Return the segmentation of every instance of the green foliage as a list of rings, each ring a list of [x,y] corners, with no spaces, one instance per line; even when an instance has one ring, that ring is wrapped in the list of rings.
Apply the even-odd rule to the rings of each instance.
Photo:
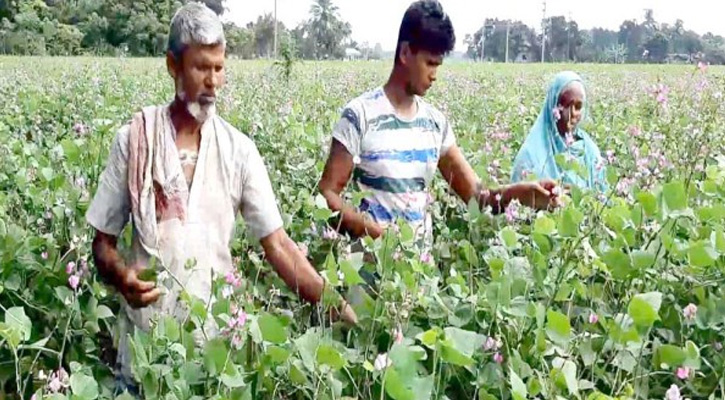
[[[166,315],[153,319],[150,330],[129,332],[135,378],[147,399],[535,399],[661,399],[674,383],[687,398],[719,398],[723,390],[725,323],[725,223],[724,103],[719,100],[724,71],[713,67],[705,74],[676,66],[663,73],[658,69],[585,66],[582,72],[597,95],[586,127],[604,153],[612,149],[612,188],[603,198],[575,189],[560,210],[536,213],[522,207],[514,214],[497,216],[460,203],[440,178],[432,182],[435,243],[429,264],[415,247],[409,227],[362,245],[379,260],[364,256],[347,238],[325,239],[322,234],[337,218],[314,189],[324,164],[324,145],[345,101],[383,81],[389,71],[372,63],[295,63],[292,80],[270,72],[270,62],[231,62],[228,67],[229,83],[219,103],[219,114],[252,138],[264,157],[290,237],[308,252],[308,257],[328,281],[325,304],[342,292],[355,306],[361,325],[352,329],[328,320],[325,306],[312,306],[298,299],[263,260],[261,250],[240,221],[231,247],[243,284],[232,289],[220,275],[213,280],[214,306],[206,308],[203,299],[181,296],[191,312],[187,319]],[[161,60],[38,59],[29,70],[23,57],[0,59],[0,92],[6,100],[0,120],[0,393],[21,398],[113,399],[116,328],[122,311],[116,295],[97,278],[91,259],[92,232],[83,218],[117,128],[140,106],[167,101],[172,87]],[[488,187],[507,182],[514,154],[539,111],[544,83],[554,69],[538,66],[487,67],[460,65],[444,67],[429,97],[455,122],[457,142]],[[670,87],[666,111],[650,90],[656,83]],[[382,277],[373,293],[358,287],[375,271]],[[220,330],[207,339],[198,328],[214,322]],[[164,282],[164,274],[154,268],[148,279]],[[122,249],[130,243],[129,228],[121,235]],[[60,389],[51,395],[55,377]],[[702,90],[691,89],[706,80]]]

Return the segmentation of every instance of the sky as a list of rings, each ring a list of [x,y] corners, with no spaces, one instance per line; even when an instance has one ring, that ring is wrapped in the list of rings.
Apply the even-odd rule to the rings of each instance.
[[[725,11],[725,1],[721,0],[547,0],[547,15],[570,15],[582,29],[601,27],[617,30],[624,19],[643,19],[645,9],[650,8],[654,10],[654,17],[659,22],[674,23],[677,18],[684,20],[684,27],[703,35],[708,31],[725,36],[725,23],[722,16]],[[385,51],[394,50],[399,26],[403,15],[412,0],[332,0],[338,6],[340,16],[352,25],[352,38],[359,43],[367,42],[372,46],[379,42]],[[463,40],[466,34],[474,33],[486,18],[513,19],[520,20],[530,26],[538,28],[542,22],[543,0],[440,0],[445,10],[451,17],[457,37],[456,51],[465,51]],[[226,0],[228,10],[223,19],[243,26],[265,12],[274,12],[274,0]],[[277,0],[277,18],[288,28],[293,28],[308,18],[312,0]]]

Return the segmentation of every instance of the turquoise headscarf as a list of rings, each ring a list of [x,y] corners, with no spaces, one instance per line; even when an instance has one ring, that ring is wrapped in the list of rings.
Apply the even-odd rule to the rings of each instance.
[[[549,178],[555,180],[561,180],[561,183],[605,192],[607,188],[605,169],[599,148],[585,131],[577,126],[574,133],[575,141],[571,146],[567,146],[564,140],[557,130],[554,110],[558,104],[559,98],[565,88],[573,82],[579,82],[584,86],[581,77],[575,73],[568,70],[557,74],[549,87],[543,107],[535,123],[515,159],[512,177],[513,182],[524,181],[530,175],[535,175],[537,179]],[[558,166],[555,156],[563,153],[566,157],[576,159],[587,171],[585,178],[574,170],[563,170]],[[581,115],[586,115],[586,97]]]

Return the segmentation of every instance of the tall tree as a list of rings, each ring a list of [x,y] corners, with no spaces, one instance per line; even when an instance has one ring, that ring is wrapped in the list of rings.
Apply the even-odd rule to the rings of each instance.
[[[310,9],[311,16],[309,33],[316,44],[316,58],[320,59],[340,57],[344,55],[341,44],[351,33],[351,26],[340,18],[338,7],[332,3],[332,0],[315,0]]]

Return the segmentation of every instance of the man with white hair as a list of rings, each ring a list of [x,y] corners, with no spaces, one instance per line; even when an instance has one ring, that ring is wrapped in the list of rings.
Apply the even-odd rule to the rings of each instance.
[[[121,389],[133,389],[127,333],[132,333],[131,325],[148,330],[154,316],[170,314],[183,319],[187,311],[178,300],[182,291],[206,301],[212,299],[212,278],[236,273],[229,246],[233,236],[236,214],[240,210],[250,234],[260,240],[267,259],[289,287],[305,300],[315,303],[322,297],[324,281],[285,232],[265,165],[254,143],[215,113],[216,92],[224,84],[225,44],[223,26],[217,15],[204,5],[190,2],[177,11],[171,22],[166,60],[168,71],[175,83],[176,95],[171,104],[145,107],[117,132],[112,144],[109,158],[85,219],[97,230],[92,247],[93,257],[100,277],[120,292],[125,313],[119,316],[120,330],[118,364]],[[140,275],[153,257],[162,268],[161,274],[172,278],[164,295],[155,282],[143,280]],[[124,260],[117,250],[117,238],[129,220],[134,225],[130,260]],[[196,338],[208,337],[219,333],[211,317]],[[350,323],[356,323],[355,313],[346,303],[337,314]]]

